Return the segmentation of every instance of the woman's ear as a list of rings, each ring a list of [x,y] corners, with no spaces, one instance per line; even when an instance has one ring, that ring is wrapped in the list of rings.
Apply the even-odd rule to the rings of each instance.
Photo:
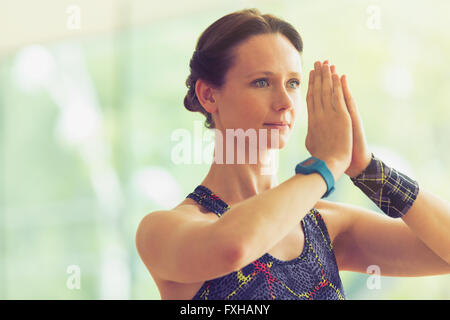
[[[195,90],[198,100],[202,106],[207,112],[211,113],[215,113],[217,109],[217,105],[215,100],[214,97],[214,93],[215,91],[213,87],[206,82],[199,78],[196,82],[195,86]]]

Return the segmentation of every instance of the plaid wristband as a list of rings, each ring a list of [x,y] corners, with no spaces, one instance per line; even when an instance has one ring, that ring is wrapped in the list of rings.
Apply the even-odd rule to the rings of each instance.
[[[389,167],[379,159],[372,154],[371,161],[367,168],[360,174],[354,178],[350,178],[352,182],[366,194],[384,213],[393,218],[399,218],[406,214],[416,199],[419,191],[418,183],[407,176]]]

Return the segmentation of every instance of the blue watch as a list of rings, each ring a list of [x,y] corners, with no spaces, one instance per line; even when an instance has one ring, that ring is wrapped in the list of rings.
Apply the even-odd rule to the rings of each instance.
[[[316,172],[322,176],[325,181],[327,185],[327,189],[326,193],[322,197],[322,198],[326,197],[334,191],[334,182],[335,184],[334,178],[331,172],[326,165],[324,161],[312,156],[307,159],[297,164],[295,171],[296,174],[300,173],[305,174],[310,174]]]

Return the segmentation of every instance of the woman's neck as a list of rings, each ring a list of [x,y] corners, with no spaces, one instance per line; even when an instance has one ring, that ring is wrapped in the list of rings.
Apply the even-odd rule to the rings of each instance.
[[[276,172],[264,171],[262,164],[221,164],[213,163],[207,175],[201,183],[203,185],[219,196],[224,201],[231,206],[231,205],[242,201],[246,199],[278,185],[278,181]]]

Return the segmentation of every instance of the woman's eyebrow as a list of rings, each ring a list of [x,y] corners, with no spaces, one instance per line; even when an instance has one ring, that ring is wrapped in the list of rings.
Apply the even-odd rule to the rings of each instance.
[[[275,75],[274,74],[274,73],[270,71],[257,71],[250,73],[246,75],[246,77],[250,77],[256,74]],[[292,71],[287,75],[292,76],[297,76],[299,78],[301,77],[299,73],[297,72]]]

